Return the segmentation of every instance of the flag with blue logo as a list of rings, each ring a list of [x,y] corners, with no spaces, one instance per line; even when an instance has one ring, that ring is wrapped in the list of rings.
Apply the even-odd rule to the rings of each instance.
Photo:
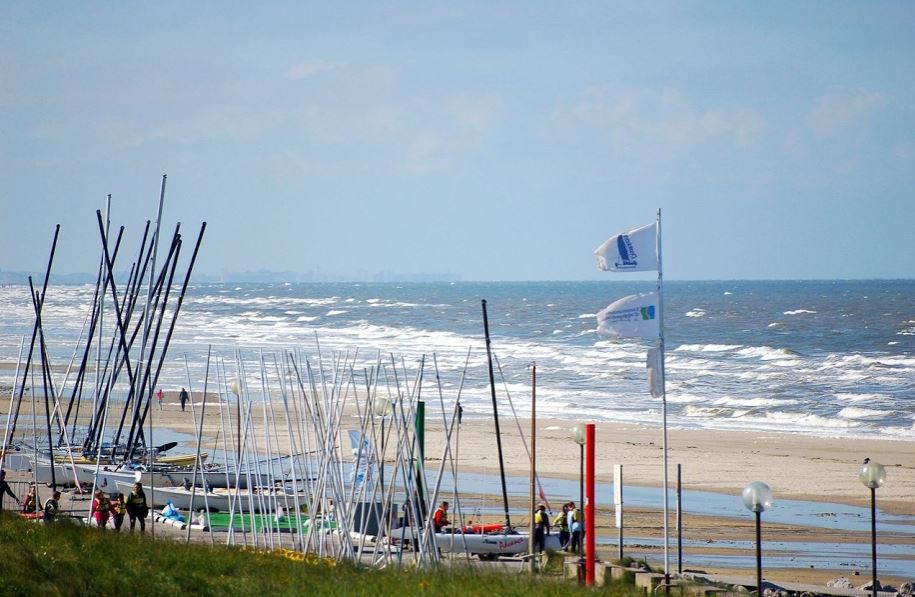
[[[596,332],[603,337],[623,337],[656,338],[660,337],[660,329],[658,315],[658,292],[647,292],[624,297],[611,304],[597,314],[598,327]]]
[[[612,236],[599,247],[595,252],[600,270],[621,272],[634,271],[656,271],[660,268],[657,253],[657,222],[637,228]]]

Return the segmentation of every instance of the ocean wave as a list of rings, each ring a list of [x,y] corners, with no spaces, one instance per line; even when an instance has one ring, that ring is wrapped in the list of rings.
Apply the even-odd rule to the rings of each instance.
[[[594,313],[583,313],[585,314],[581,314],[576,318],[581,319],[585,319],[596,318],[598,314]]]
[[[685,313],[686,316],[694,318],[703,317],[706,315],[706,311],[702,309],[697,308],[689,311]]]
[[[764,361],[769,360],[782,359],[786,356],[792,356],[797,353],[787,348],[775,348],[764,346],[750,346],[739,349],[737,353],[742,356],[749,357],[757,357]]]
[[[713,404],[721,406],[759,407],[770,406],[784,406],[798,404],[799,401],[795,399],[757,398],[745,398],[726,396],[714,400]]]
[[[889,396],[885,394],[875,393],[850,393],[838,392],[833,395],[841,401],[854,402],[861,402],[865,401],[876,402],[881,402],[890,400]]]
[[[348,311],[346,310],[341,310],[337,309],[339,310],[330,310],[324,315],[327,316],[332,316],[344,314],[348,313]]]
[[[685,344],[676,348],[675,351],[706,352],[718,352],[738,350],[743,345],[718,344]]]
[[[839,412],[837,416],[847,419],[863,419],[885,417],[894,413],[890,410],[881,410],[856,407],[845,407]]]
[[[791,310],[783,312],[784,315],[789,315],[810,314],[815,314],[818,312],[813,310],[801,309]]]

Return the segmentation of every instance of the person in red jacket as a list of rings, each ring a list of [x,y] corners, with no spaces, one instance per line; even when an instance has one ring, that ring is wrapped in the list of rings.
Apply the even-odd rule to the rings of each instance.
[[[106,525],[110,515],[110,504],[109,500],[102,490],[96,490],[95,498],[92,503],[91,514],[100,528],[104,528]]]
[[[438,507],[434,513],[433,517],[434,531],[438,533],[442,532],[443,528],[451,524],[447,517],[449,507],[449,503],[447,501],[443,501],[440,507]]]

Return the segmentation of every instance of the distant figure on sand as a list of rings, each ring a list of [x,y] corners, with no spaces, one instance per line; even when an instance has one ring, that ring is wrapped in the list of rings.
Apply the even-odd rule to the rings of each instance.
[[[182,387],[179,397],[182,412],[183,411],[185,411],[185,406],[188,399],[188,394],[185,389],[185,388]]]
[[[6,476],[6,470],[0,470],[0,511],[4,510],[2,505],[4,493],[8,495],[16,501],[17,505],[20,504],[19,498],[14,494],[5,478]]]
[[[106,525],[110,515],[110,504],[109,499],[105,496],[103,491],[99,489],[96,491],[95,498],[92,503],[91,510],[91,516],[95,521],[98,527],[104,528]]]
[[[163,406],[163,401],[164,395],[163,391],[160,387],[156,392],[156,396],[159,408],[161,410]]]
[[[142,487],[142,483],[138,482],[133,485],[133,490],[129,495],[126,504],[126,510],[130,520],[130,531],[133,531],[137,520],[139,520],[140,526],[140,532],[145,532],[145,519],[148,514],[149,509],[147,503],[145,494]]]

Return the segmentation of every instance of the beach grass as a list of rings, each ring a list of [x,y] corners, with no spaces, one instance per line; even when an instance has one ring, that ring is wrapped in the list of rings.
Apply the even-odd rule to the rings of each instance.
[[[4,595],[160,595],[177,593],[203,595],[503,595],[557,595],[592,594],[637,595],[631,587],[609,586],[597,593],[577,587],[574,582],[547,575],[532,577],[526,574],[492,572],[470,567],[421,572],[404,569],[375,570],[317,559],[304,561],[291,554],[257,552],[197,544],[187,545],[166,539],[153,540],[148,535],[117,533],[82,526],[64,521],[48,525],[24,521],[5,511],[0,517],[0,575]]]

